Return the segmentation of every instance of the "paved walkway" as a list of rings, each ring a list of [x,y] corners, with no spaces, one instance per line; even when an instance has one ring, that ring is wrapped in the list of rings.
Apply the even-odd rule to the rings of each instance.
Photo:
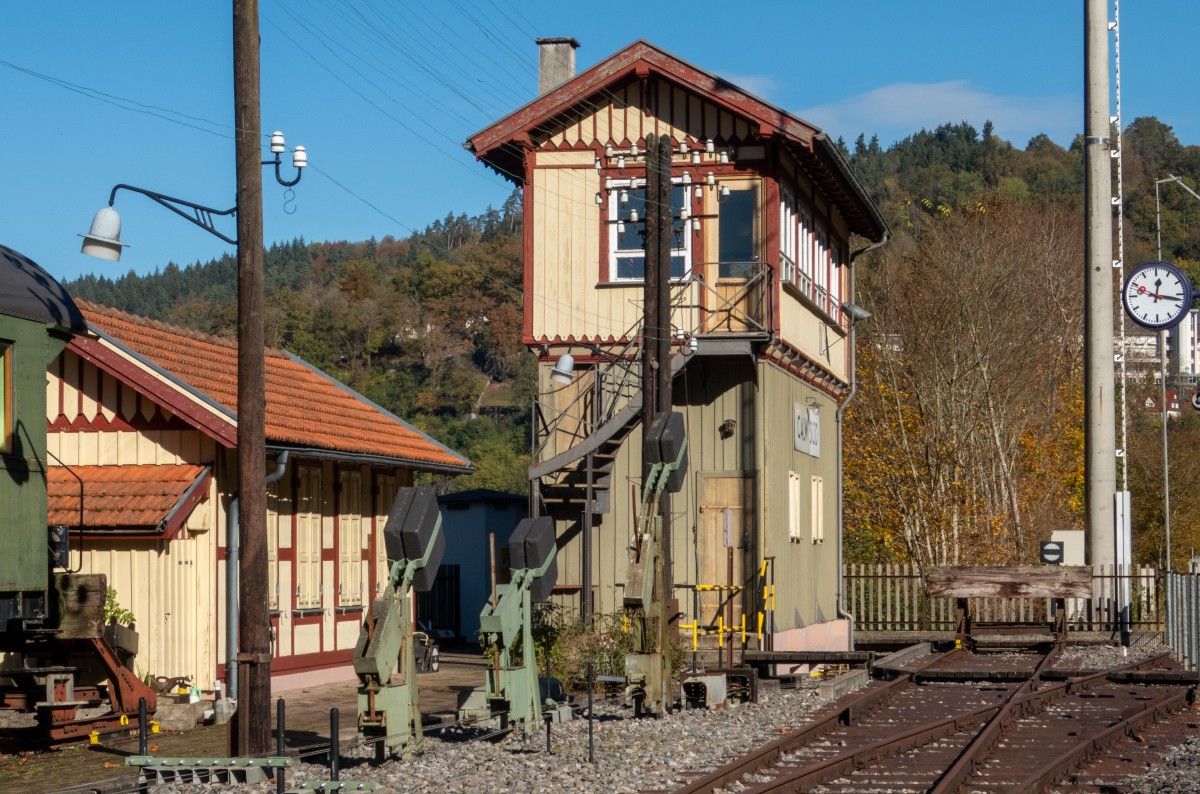
[[[103,790],[107,787],[115,788],[136,778],[124,764],[124,757],[137,754],[138,742],[136,732],[131,735],[109,735],[96,747],[74,747],[23,756],[0,757],[0,791],[40,793]],[[353,741],[357,731],[357,682],[346,682],[283,692],[280,696],[285,702],[285,744],[290,751],[330,741],[330,709],[339,709],[339,734],[343,742]],[[452,652],[442,651],[439,672],[420,674],[418,680],[421,710],[426,722],[454,720],[459,693],[485,684],[487,662],[476,649],[462,648]],[[207,726],[189,731],[164,733],[150,737],[150,754],[167,757],[222,756],[227,753],[228,739],[226,726]]]

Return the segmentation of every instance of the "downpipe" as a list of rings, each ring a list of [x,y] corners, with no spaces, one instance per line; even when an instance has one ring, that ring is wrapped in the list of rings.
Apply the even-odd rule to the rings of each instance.
[[[239,574],[240,542],[240,493],[232,497],[227,523],[226,566],[226,644],[227,652],[226,677],[227,697],[236,698],[238,690],[238,670],[237,657],[240,649],[239,628]],[[286,470],[290,450],[284,450],[279,453],[274,470],[264,479],[264,486],[269,488],[273,484],[281,480]]]
[[[846,609],[845,598],[845,578],[843,569],[844,539],[844,478],[843,455],[843,420],[845,411],[857,395],[856,348],[856,321],[851,317],[849,330],[850,378],[850,388],[846,397],[836,409],[837,471],[838,506],[836,572],[837,577],[836,618],[847,620],[849,625],[849,650],[855,650],[855,616]],[[890,234],[886,229],[880,241],[851,253],[848,264],[850,279],[850,303],[856,299],[855,260],[862,255],[882,248],[890,240]]]

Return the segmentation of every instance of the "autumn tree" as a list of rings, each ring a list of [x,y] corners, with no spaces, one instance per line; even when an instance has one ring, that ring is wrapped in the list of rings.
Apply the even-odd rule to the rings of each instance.
[[[848,412],[846,454],[848,535],[863,530],[873,539],[864,548],[928,564],[1014,563],[1032,560],[1039,539],[1079,521],[1071,506],[1080,462],[1070,434],[1081,418],[1075,384],[1081,382],[1082,339],[1079,279],[1082,269],[1080,218],[1048,205],[1013,204],[993,195],[968,212],[943,210],[926,216],[911,235],[884,249],[871,269],[860,268],[860,298],[875,315],[860,328],[860,396]]]

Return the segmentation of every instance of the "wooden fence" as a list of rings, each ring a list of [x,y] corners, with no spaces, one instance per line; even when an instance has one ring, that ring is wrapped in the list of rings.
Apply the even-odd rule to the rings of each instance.
[[[956,623],[955,598],[927,596],[919,567],[912,564],[845,565],[843,571],[847,610],[855,616],[855,629],[861,631],[954,631]],[[1135,567],[1097,566],[1093,575],[1093,595],[1090,599],[1078,598],[1067,599],[1068,629],[1078,631],[1115,631],[1118,627],[1118,604],[1129,602],[1130,607],[1130,627],[1133,632],[1160,631],[1162,627],[1164,593],[1157,570],[1149,566]],[[1050,598],[969,598],[972,620],[983,622],[1048,622],[1052,620]]]

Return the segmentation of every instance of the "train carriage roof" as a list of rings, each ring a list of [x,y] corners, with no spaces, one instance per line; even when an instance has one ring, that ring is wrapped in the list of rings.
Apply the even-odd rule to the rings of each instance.
[[[76,304],[59,283],[46,271],[26,256],[8,247],[0,245],[0,314],[16,317],[62,328],[78,334],[87,333],[87,323]]]

